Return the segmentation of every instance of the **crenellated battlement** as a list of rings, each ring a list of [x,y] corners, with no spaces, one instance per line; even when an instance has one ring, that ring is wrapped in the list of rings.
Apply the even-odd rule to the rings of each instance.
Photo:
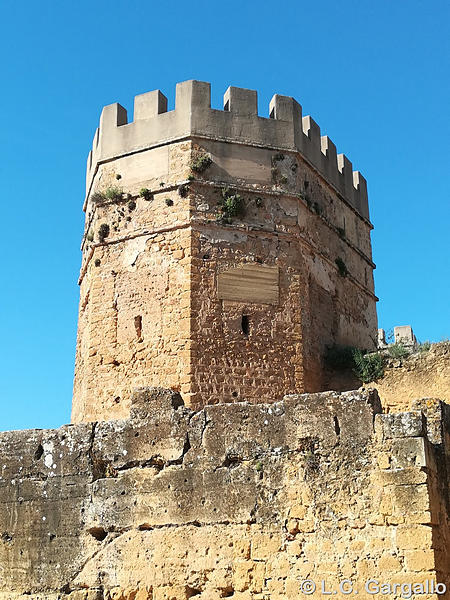
[[[117,103],[104,107],[87,162],[87,196],[91,189],[93,180],[99,164],[124,156],[193,136],[203,138],[300,153],[325,180],[338,191],[353,208],[365,219],[369,219],[366,179],[358,172],[352,170],[352,164],[345,155],[337,153],[334,143],[326,136],[321,136],[320,128],[310,116],[302,117],[302,107],[294,98],[275,94],[270,102],[268,118],[258,116],[257,91],[231,87],[224,93],[224,110],[211,109],[210,83],[192,80],[176,84],[175,110],[167,111],[167,98],[158,90],[136,96],[134,103],[134,121],[128,122],[126,109]]]

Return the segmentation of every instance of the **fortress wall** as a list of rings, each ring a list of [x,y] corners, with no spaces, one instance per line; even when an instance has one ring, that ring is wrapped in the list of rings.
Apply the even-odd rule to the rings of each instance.
[[[190,198],[179,196],[178,182],[186,178],[190,163],[191,143],[185,142],[145,152],[134,158],[126,157],[101,166],[96,174],[98,189],[104,190],[113,185],[123,190],[123,199],[94,203],[91,198],[87,206],[85,233],[83,239],[83,260],[80,278],[80,299],[72,418],[74,422],[127,417],[129,412],[132,389],[138,386],[166,384],[184,393],[189,391],[190,353],[190,266],[191,244],[189,228]],[[99,240],[98,233],[103,223],[109,226],[108,236],[103,240]],[[141,188],[148,188],[153,195],[148,200],[139,195]]]
[[[370,384],[378,390],[383,400],[383,406],[387,412],[395,412],[411,410],[415,405],[415,399],[424,397],[439,398],[450,404],[450,342],[433,343],[428,351],[417,352],[406,358],[391,360],[385,368],[383,378]]]
[[[73,422],[125,417],[129,414],[132,389],[144,385],[159,385],[162,380],[183,393],[189,391],[190,353],[190,255],[191,251],[190,234],[185,228],[164,233],[142,236],[116,244],[98,246],[89,265],[89,275],[84,279],[81,289],[72,417]]]
[[[362,598],[373,597],[363,591],[368,578],[390,583],[414,583],[444,577],[442,571],[436,575],[448,538],[442,537],[442,524],[448,521],[448,507],[442,480],[446,470],[448,426],[435,409],[428,426],[421,412],[382,416],[376,392],[357,392],[292,395],[275,404],[219,404],[194,412],[182,406],[180,396],[161,389],[144,389],[135,394],[130,420],[67,426],[57,430],[9,432],[0,435],[2,457],[0,547],[0,598],[36,598],[178,600],[194,597],[211,600],[227,597],[237,600],[298,599],[300,582],[307,578],[334,590],[339,580],[350,579]],[[336,598],[346,597],[338,591]]]
[[[267,193],[267,205],[270,211],[271,203],[276,207],[280,197],[295,206],[306,206],[314,214],[319,214],[326,223],[333,229],[340,232],[344,240],[359,250],[371,262],[370,232],[372,227],[354,208],[343,202],[341,197],[308,162],[303,155],[297,152],[280,152],[270,148],[259,148],[227,142],[194,138],[200,150],[206,151],[214,161],[206,173],[207,180],[222,186],[227,184],[240,187],[249,192],[260,193]],[[261,225],[260,214],[255,224]]]
[[[198,392],[201,399],[211,404],[221,397],[226,401],[247,400],[256,403],[262,397],[275,400],[281,399],[280,389],[293,393],[297,389],[312,391],[323,389],[321,360],[327,344],[351,342],[362,347],[370,347],[374,344],[370,336],[376,321],[372,298],[356,294],[353,284],[338,274],[334,265],[320,259],[296,241],[276,236],[266,236],[253,232],[233,232],[228,235],[217,228],[199,228],[193,239],[194,252],[192,282],[199,292],[192,297],[192,308],[195,318],[192,325],[193,345],[193,392]],[[239,268],[260,267],[258,260],[277,269],[279,300],[272,304],[262,297],[262,304],[242,301],[221,300],[218,291],[218,281],[226,273],[239,273]],[[249,318],[249,332],[246,336],[240,327],[243,314]],[[255,262],[249,264],[249,255]]]
[[[343,205],[339,198],[323,188],[314,172],[294,156],[279,155],[264,149],[253,152],[221,142],[209,142],[195,148],[195,152],[211,155],[213,162],[208,171],[190,184],[193,236],[192,295],[193,324],[192,405],[197,407],[196,396],[207,402],[246,400],[256,403],[261,397],[279,401],[281,389],[287,394],[296,390],[319,391],[324,389],[322,358],[327,344],[348,344],[370,349],[376,346],[376,313],[371,260],[358,247],[370,248],[370,228],[353,213],[347,219],[347,230],[338,232],[329,221],[338,213],[344,225],[345,217],[335,207]],[[217,222],[223,192],[229,185],[229,193],[239,193],[244,211],[228,226]],[[253,289],[258,283],[259,274],[252,280],[251,269],[263,271],[267,266],[278,271],[275,277],[276,298],[262,294],[255,298]],[[241,281],[235,281],[231,295],[221,297],[220,286],[224,277],[238,276],[241,268]],[[273,164],[286,178],[281,185],[274,185],[271,169]],[[250,331],[247,335],[241,330],[242,315],[249,318]],[[348,271],[346,277],[340,274],[336,262],[341,259]],[[308,201],[292,192],[299,188]],[[356,221],[363,225],[360,231],[354,226]]]
[[[88,235],[93,234],[96,243],[99,224],[105,220],[113,226],[109,240],[129,235],[171,227],[184,223],[188,216],[188,206],[177,192],[179,183],[185,180],[190,171],[191,142],[184,142],[156,148],[99,165],[93,183],[93,193],[84,207],[86,213],[85,228],[82,245],[82,250],[88,249]],[[93,202],[92,195],[98,191],[104,191],[110,188],[116,188],[123,191],[123,199],[119,201]],[[141,188],[147,188],[152,194],[151,200],[146,200],[139,196]],[[132,212],[127,208],[131,197],[136,204],[136,208]],[[167,207],[166,202],[167,198],[173,201],[172,207]],[[125,213],[123,217],[116,213],[118,209]]]
[[[73,421],[127,417],[132,389],[138,385],[169,385],[181,391],[187,403],[198,407],[196,397],[205,402],[270,399],[280,400],[280,392],[324,390],[321,361],[326,345],[336,343],[372,348],[377,324],[373,292],[372,263],[353,243],[370,247],[370,229],[349,209],[347,224],[361,222],[364,234],[356,238],[355,227],[343,236],[331,226],[327,216],[341,200],[326,193],[308,166],[290,156],[274,161],[271,151],[264,160],[292,178],[274,190],[271,169],[261,167],[262,158],[259,153],[241,154],[240,148],[213,142],[201,148],[196,142],[177,144],[169,154],[161,148],[140,154],[139,170],[134,168],[130,156],[102,166],[97,174],[104,184],[114,185],[116,173],[121,174],[120,186],[132,197],[88,207],[81,294]],[[276,269],[276,301],[267,303],[266,298],[234,297],[223,299],[217,291],[222,272],[258,264]],[[217,222],[222,192],[228,184],[243,197],[244,213],[229,226]],[[191,156],[207,152],[215,161],[209,170],[186,184],[187,196],[180,196],[177,183],[190,169]],[[97,232],[104,222],[111,228],[106,241],[88,245],[89,232]],[[243,313],[249,317],[251,334],[243,337],[240,324]],[[141,186],[148,186],[154,195],[150,201],[138,196]],[[349,270],[346,278],[340,275],[335,261],[340,258]],[[302,189],[307,199],[289,194],[289,187]],[[140,336],[135,327],[136,317],[141,317]],[[311,211],[312,204],[323,208]]]
[[[300,271],[291,264],[302,258],[294,246],[290,248],[276,237],[265,237],[256,233],[200,226],[193,234],[193,259],[192,284],[198,292],[191,298],[194,317],[192,328],[192,405],[199,407],[198,401],[206,403],[246,401],[256,402],[282,399],[281,389],[290,392],[304,388],[303,365],[302,314],[307,311],[303,291],[308,286]],[[238,278],[226,294],[220,295],[220,285],[224,277],[232,275]],[[248,319],[248,333],[242,330],[243,315]],[[258,302],[250,300],[260,284]],[[241,267],[246,274],[239,277]]]
[[[199,408],[199,402],[279,400],[284,392],[326,390],[321,361],[327,344],[349,344],[368,349],[376,347],[377,325],[370,240],[371,225],[362,207],[363,184],[355,187],[349,161],[338,157],[330,140],[321,140],[317,125],[308,116],[302,119],[300,106],[291,99],[277,96],[270,106],[270,119],[256,115],[257,92],[230,87],[226,95],[224,112],[210,109],[208,84],[187,81],[177,87],[176,109],[167,113],[164,96],[155,92],[136,97],[134,122],[127,124],[124,110],[118,105],[105,106],[90,158],[82,266],[79,280],[81,289],[73,410],[73,421],[128,417],[132,388],[143,385],[164,385],[179,390],[188,405]],[[227,189],[241,198],[244,213],[220,221],[222,195]],[[202,155],[213,159],[204,172],[195,171],[194,161]],[[109,201],[98,194],[117,186],[122,194]],[[248,333],[242,329],[242,317],[249,320]],[[149,198],[142,197],[141,188],[149,190]],[[103,227],[108,235],[99,237]]]

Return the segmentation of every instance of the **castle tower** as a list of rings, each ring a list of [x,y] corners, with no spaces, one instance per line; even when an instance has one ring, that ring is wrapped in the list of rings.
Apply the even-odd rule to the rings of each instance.
[[[258,117],[256,91],[230,87],[224,96],[224,110],[210,109],[210,84],[191,80],[177,85],[175,110],[167,111],[167,100],[159,90],[135,97],[134,120],[128,124],[126,109],[115,103],[104,108],[87,163],[86,224],[83,238],[78,333],[72,418],[73,422],[127,417],[133,388],[145,385],[171,387],[181,392],[186,404],[196,407],[217,402],[276,401],[287,393],[323,390],[325,386],[323,356],[327,344],[347,344],[369,349],[377,346],[377,325],[366,182],[343,154],[337,155],[335,146],[309,115],[302,118],[302,107],[290,97],[275,95],[270,104],[268,118]]]

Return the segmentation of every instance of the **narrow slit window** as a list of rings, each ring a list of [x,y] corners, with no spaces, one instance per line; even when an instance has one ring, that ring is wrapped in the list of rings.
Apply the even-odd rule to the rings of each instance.
[[[134,324],[137,338],[140,339],[142,336],[142,316],[138,315],[140,316],[135,316],[134,320]]]
[[[241,329],[243,333],[246,337],[249,335],[250,327],[249,315],[242,315],[241,324]]]

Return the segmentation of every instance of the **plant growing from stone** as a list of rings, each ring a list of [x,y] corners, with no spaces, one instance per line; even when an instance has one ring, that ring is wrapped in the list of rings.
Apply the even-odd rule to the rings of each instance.
[[[193,158],[190,164],[191,169],[196,173],[202,173],[212,164],[212,160],[210,156],[205,153],[201,153],[203,154],[199,154]]]
[[[153,199],[153,195],[151,191],[147,188],[141,188],[139,192],[139,196],[141,196],[144,200],[149,201]]]
[[[352,369],[354,373],[362,382],[367,383],[371,381],[375,381],[383,376],[384,372],[384,357],[379,353],[369,353],[353,346],[348,346],[335,345],[328,346],[324,355],[324,362],[328,368],[340,371],[348,369]]]
[[[273,183],[277,185],[284,185],[288,183],[288,177],[280,172],[277,166],[278,162],[284,161],[285,155],[281,153],[278,153],[272,156],[272,167],[271,171],[272,179]]]
[[[183,198],[187,197],[189,189],[188,185],[184,184],[178,187],[178,194]]]
[[[98,238],[100,242],[102,242],[108,237],[110,230],[110,228],[108,224],[104,223],[102,223],[99,228],[98,233]]]
[[[97,191],[93,194],[92,194],[90,198],[93,203],[95,204],[99,204],[103,202],[107,199],[104,193],[99,191]]]
[[[280,173],[277,167],[273,166],[271,170],[272,180],[274,184],[279,185],[284,185],[288,183],[288,177],[285,175]]]
[[[120,200],[122,199],[123,191],[121,188],[114,186],[110,186],[112,187],[108,187],[104,192],[104,195],[107,200],[114,201]]]
[[[312,209],[317,215],[321,215],[322,213],[322,209],[320,205],[316,202],[315,201],[312,205]]]
[[[222,197],[219,203],[219,214],[217,220],[223,223],[230,224],[235,217],[241,216],[245,213],[243,198],[239,194],[231,192],[228,187],[222,188]]]

